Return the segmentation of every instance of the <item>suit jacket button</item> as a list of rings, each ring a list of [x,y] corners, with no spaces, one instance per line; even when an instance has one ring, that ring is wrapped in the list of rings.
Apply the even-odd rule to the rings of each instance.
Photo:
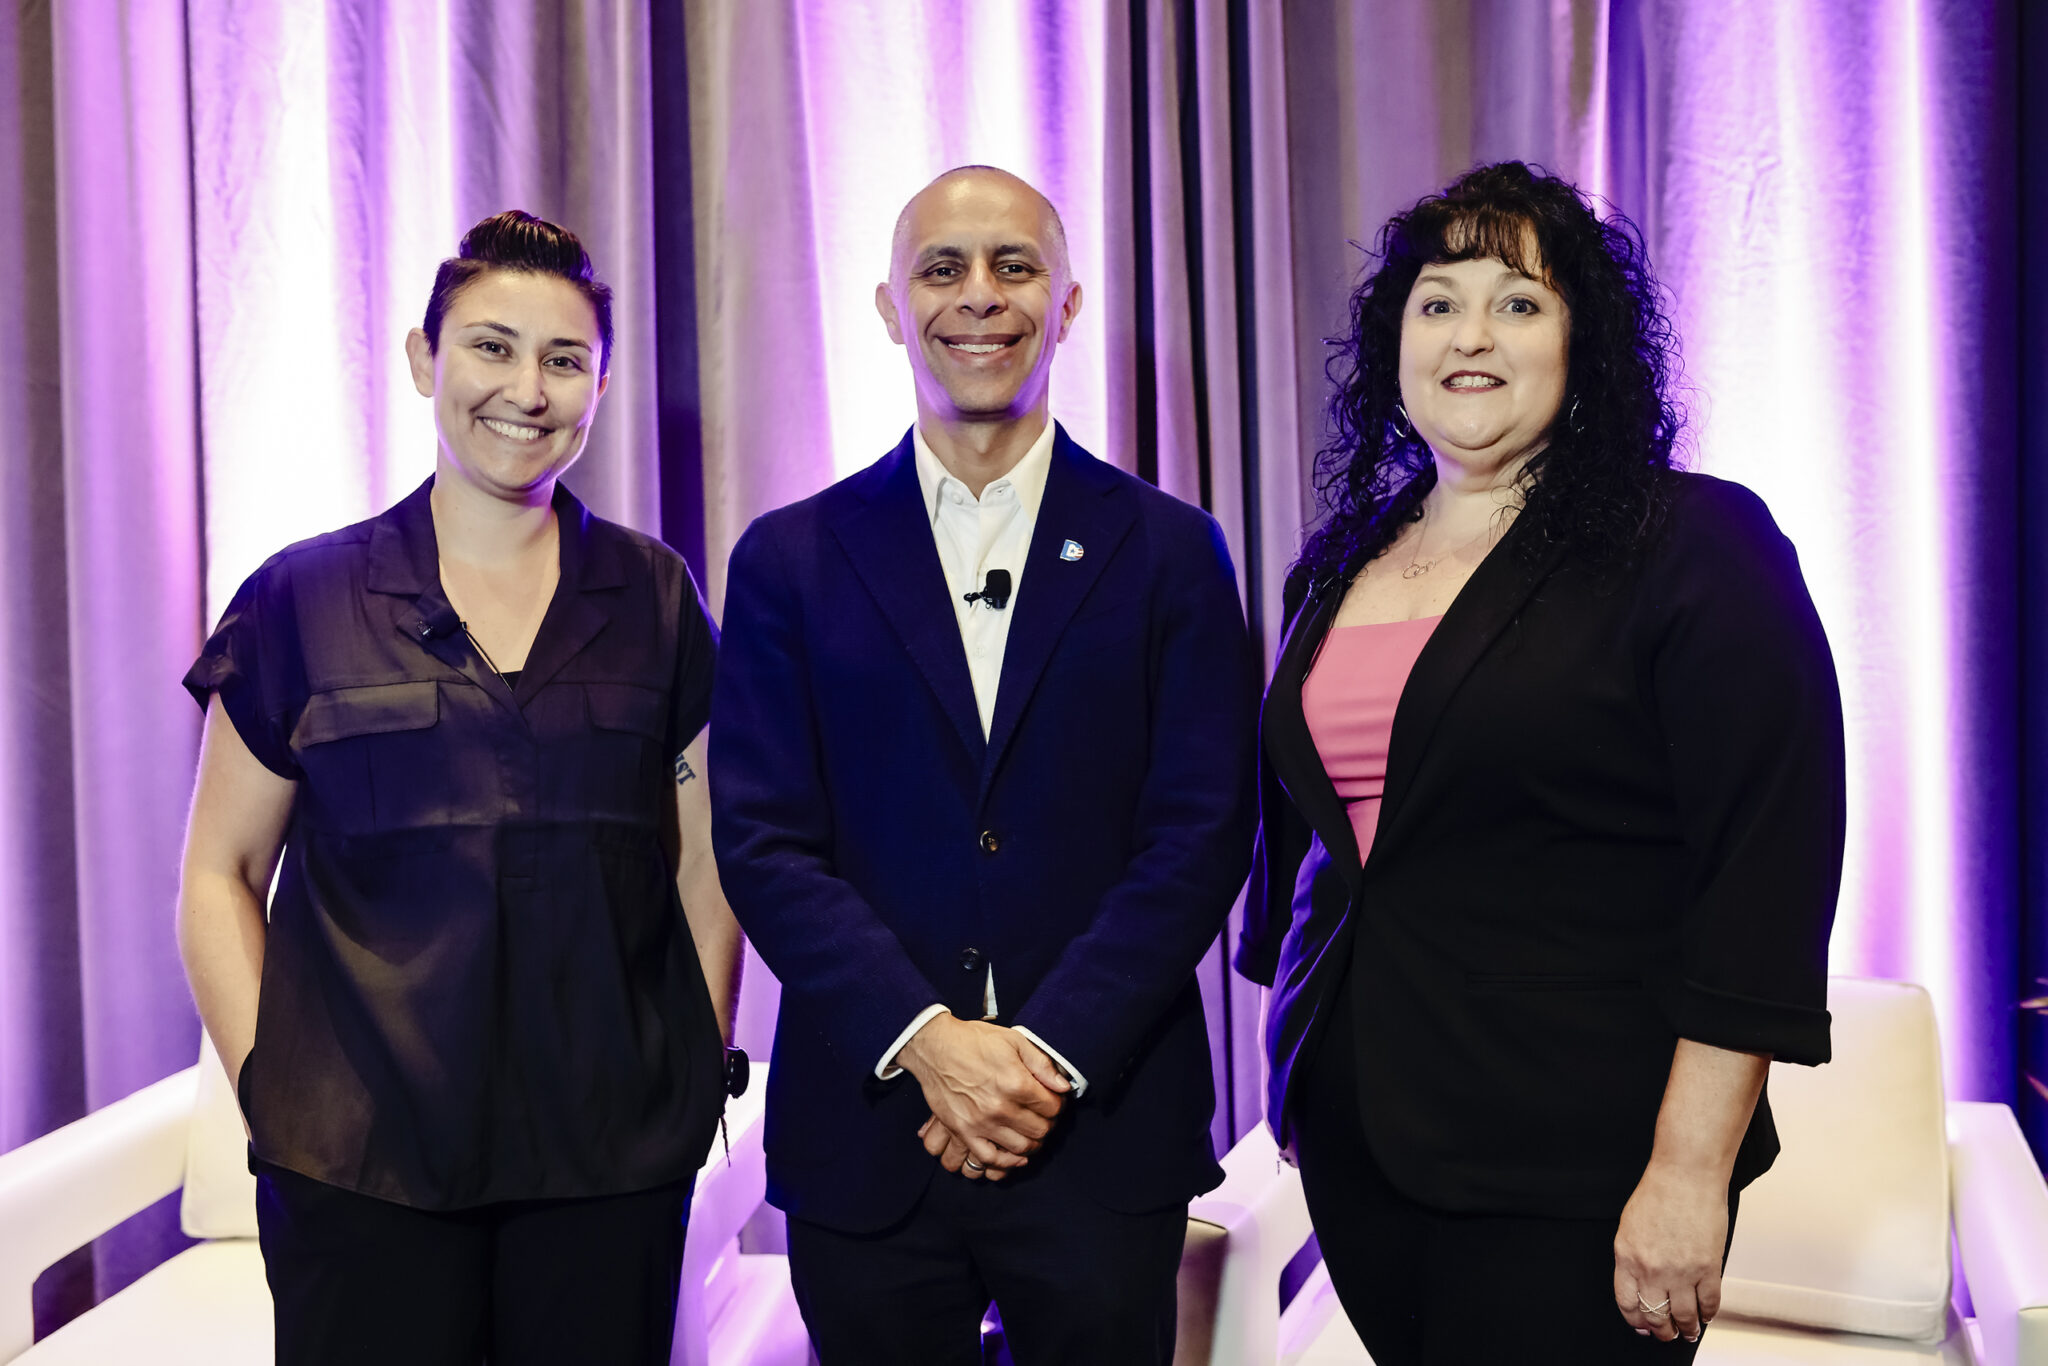
[[[974,947],[967,947],[961,953],[959,959],[962,970],[968,972],[974,972],[980,969],[985,961],[982,951]]]
[[[979,846],[985,853],[992,854],[996,853],[1000,846],[1000,842],[996,834],[992,831],[983,831],[979,837]]]

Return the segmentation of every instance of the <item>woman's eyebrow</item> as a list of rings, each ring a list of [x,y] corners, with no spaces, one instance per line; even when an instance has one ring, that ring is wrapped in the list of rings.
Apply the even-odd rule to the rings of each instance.
[[[509,339],[519,339],[521,335],[518,330],[508,325],[491,320],[480,320],[464,325],[470,327],[481,327],[497,333]],[[592,343],[585,339],[573,337],[555,337],[546,344],[550,347],[572,347],[594,352],[595,348]]]

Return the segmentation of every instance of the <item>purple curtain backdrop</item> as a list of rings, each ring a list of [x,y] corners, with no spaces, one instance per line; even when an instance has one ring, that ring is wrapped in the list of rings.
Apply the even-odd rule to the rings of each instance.
[[[173,684],[199,641],[202,550],[198,502],[188,111],[182,16],[176,7],[84,0],[58,7],[11,6],[0,61],[13,83],[5,153],[6,321],[16,357],[8,408],[22,416],[6,454],[6,609],[15,683],[0,714],[0,879],[0,1143],[10,1146],[186,1065],[198,1046],[194,1014],[176,979],[170,904],[197,731]],[[154,1262],[175,1226],[162,1206],[94,1249],[98,1283],[118,1286]],[[93,1273],[75,1264],[73,1285]]]
[[[0,709],[0,1150],[188,1063],[197,1035],[168,931],[197,717],[174,683],[224,596],[271,549],[385,506],[431,467],[432,427],[399,356],[437,260],[482,213],[517,204],[577,227],[619,294],[619,356],[591,452],[571,482],[607,515],[669,532],[719,601],[725,553],[749,518],[873,460],[911,420],[905,369],[870,310],[896,208],[933,173],[968,160],[1006,164],[1048,189],[1064,211],[1087,301],[1055,384],[1054,409],[1085,445],[1216,513],[1232,543],[1255,624],[1271,644],[1279,581],[1310,505],[1325,349],[1371,234],[1388,213],[1478,160],[1533,158],[1605,196],[1644,226],[1686,343],[1696,466],[1755,486],[1796,541],[1834,643],[1851,711],[1852,834],[1835,969],[1922,980],[1937,998],[1955,1095],[2013,1100],[2022,1066],[2013,1002],[2037,971],[2048,899],[2041,831],[2048,752],[2041,739],[2043,538],[2020,536],[2048,464],[2042,406],[2018,404],[2017,339],[2022,207],[2040,239],[2048,146],[2023,137],[2015,42],[2048,43],[2009,0],[1062,0],[579,0],[300,0],[277,5],[17,4],[0,24],[0,324],[10,328],[16,437],[0,460],[1,600],[18,679]],[[1217,1040],[1220,1143],[1257,1123],[1256,999],[1215,953],[1201,970]],[[175,1244],[163,1216],[100,1247],[100,1294]],[[741,1007],[742,1041],[765,1047],[777,993],[756,960]]]

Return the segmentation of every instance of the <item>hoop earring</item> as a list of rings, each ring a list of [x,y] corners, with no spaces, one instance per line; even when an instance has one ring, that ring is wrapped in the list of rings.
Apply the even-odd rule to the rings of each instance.
[[[1417,435],[1403,405],[1397,402],[1395,406],[1395,418],[1391,424],[1398,439],[1404,441],[1413,441],[1417,439]]]

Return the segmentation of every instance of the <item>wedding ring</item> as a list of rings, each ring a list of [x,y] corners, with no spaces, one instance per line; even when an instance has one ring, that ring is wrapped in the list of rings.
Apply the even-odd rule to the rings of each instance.
[[[976,1171],[986,1171],[986,1166],[971,1157],[964,1158],[964,1165]]]

